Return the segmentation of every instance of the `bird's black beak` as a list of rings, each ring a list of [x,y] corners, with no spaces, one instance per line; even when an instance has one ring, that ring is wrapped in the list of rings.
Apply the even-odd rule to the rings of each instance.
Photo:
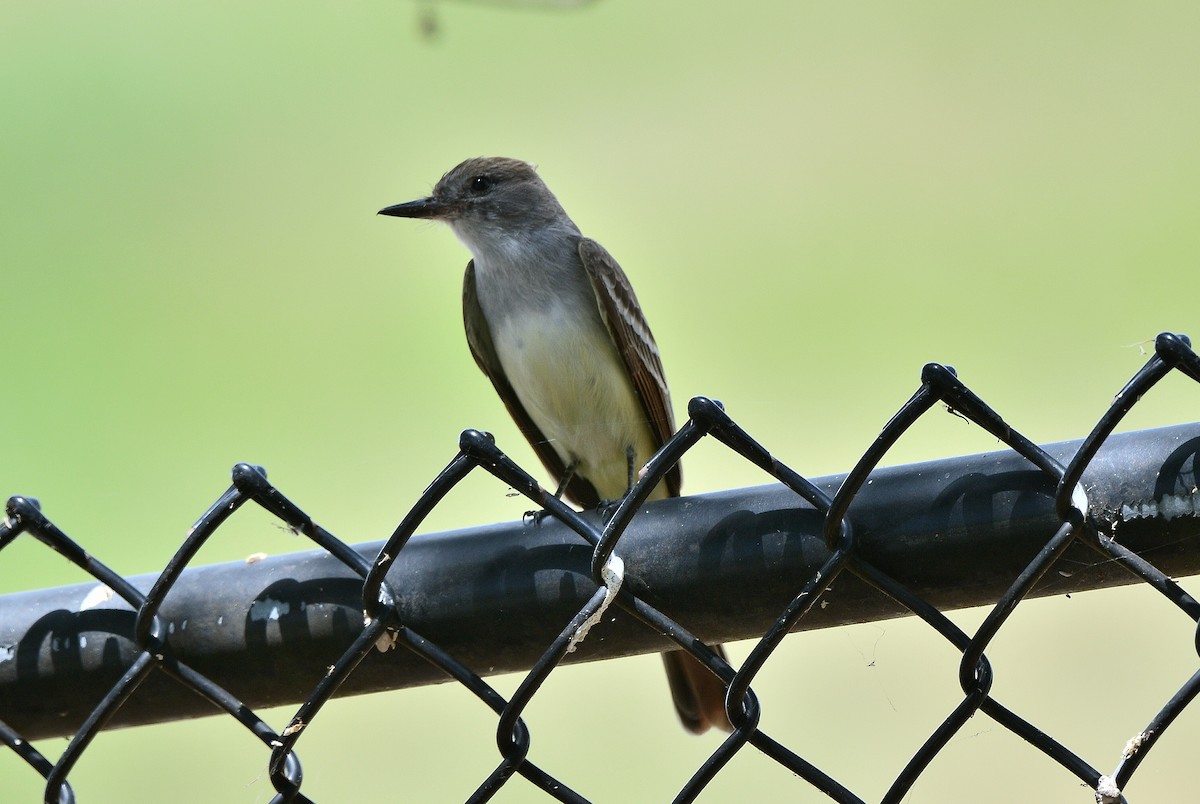
[[[393,205],[380,210],[377,214],[398,217],[435,219],[445,217],[449,211],[449,205],[438,201],[432,197],[428,197],[409,202]]]

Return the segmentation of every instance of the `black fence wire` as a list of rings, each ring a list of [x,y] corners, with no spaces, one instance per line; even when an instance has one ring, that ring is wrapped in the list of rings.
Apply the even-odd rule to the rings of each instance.
[[[1200,383],[1200,360],[1185,336],[1163,333],[1153,353],[1083,441],[1039,447],[1013,429],[943,365],[925,365],[919,386],[847,475],[809,480],[776,459],[710,399],[692,399],[687,422],[655,456],[633,490],[609,512],[579,514],[554,497],[477,430],[462,433],[459,450],[384,543],[352,546],[337,539],[269,483],[262,468],[239,463],[231,486],[196,523],[174,557],[159,575],[125,579],[54,525],[33,498],[11,497],[0,530],[0,549],[26,533],[84,569],[96,583],[0,596],[0,739],[45,778],[45,803],[68,804],[77,800],[67,777],[102,729],[223,712],[261,740],[275,802],[307,802],[297,748],[333,695],[455,680],[496,712],[500,760],[469,800],[486,801],[507,784],[527,784],[562,802],[588,800],[528,758],[532,734],[521,713],[561,663],[683,647],[727,686],[726,708],[735,729],[681,787],[675,801],[693,801],[740,750],[758,750],[837,803],[864,799],[759,728],[761,710],[752,682],[788,632],[912,613],[960,651],[961,701],[911,757],[881,801],[902,801],[925,769],[974,714],[982,711],[1092,789],[1103,804],[1127,801],[1121,792],[1160,738],[1200,690],[1200,668],[1166,701],[1107,774],[989,694],[994,678],[985,651],[1019,603],[1027,597],[1145,582],[1197,623],[1200,607],[1170,576],[1200,573],[1200,520],[1196,476],[1200,423],[1113,436],[1124,415],[1173,370]],[[546,512],[521,523],[410,538],[455,484],[480,467]],[[656,483],[684,454],[708,435],[779,482],[768,486],[643,504]],[[250,500],[314,543],[319,550],[225,565],[187,568],[204,542]],[[875,468],[900,437],[939,402],[1003,442],[1005,451],[888,469]],[[746,638],[759,640],[740,667],[733,667],[704,644]],[[974,634],[965,633],[942,612],[975,604],[993,606]],[[517,670],[527,673],[514,694],[505,699],[481,675]],[[282,729],[266,724],[252,708],[300,703]],[[57,761],[47,758],[29,741],[73,734]],[[602,614],[603,638],[582,639]]]

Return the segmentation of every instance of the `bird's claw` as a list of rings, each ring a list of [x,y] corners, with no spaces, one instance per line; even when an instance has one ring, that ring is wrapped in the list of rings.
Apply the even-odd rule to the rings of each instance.
[[[545,509],[539,510],[531,510],[524,513],[522,520],[524,524],[531,525],[535,527],[540,527],[543,519],[547,517],[552,516],[551,512]]]

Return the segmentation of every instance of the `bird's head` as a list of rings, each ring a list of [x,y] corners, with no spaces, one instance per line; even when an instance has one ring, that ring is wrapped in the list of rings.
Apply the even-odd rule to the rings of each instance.
[[[534,239],[544,232],[578,231],[553,194],[540,178],[532,165],[516,159],[497,157],[480,157],[464,161],[443,176],[428,197],[384,208],[378,214],[399,217],[432,219],[445,222],[477,257],[483,252],[507,248],[517,242]]]

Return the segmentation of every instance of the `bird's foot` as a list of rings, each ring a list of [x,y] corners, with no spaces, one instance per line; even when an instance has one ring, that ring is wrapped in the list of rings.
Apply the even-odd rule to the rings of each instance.
[[[525,512],[522,519],[523,523],[536,527],[540,527],[544,519],[553,515],[549,510],[545,509],[539,510],[531,510]]]
[[[601,500],[597,505],[595,509],[602,520],[606,523],[611,519],[625,498],[625,496],[613,499]]]

